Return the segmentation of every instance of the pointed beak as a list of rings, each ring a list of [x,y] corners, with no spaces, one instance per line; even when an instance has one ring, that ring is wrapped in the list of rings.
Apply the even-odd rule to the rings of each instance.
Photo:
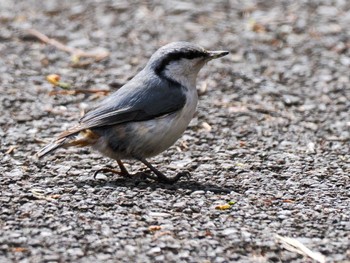
[[[211,61],[211,59],[215,59],[225,56],[229,54],[229,51],[208,51],[208,57]]]

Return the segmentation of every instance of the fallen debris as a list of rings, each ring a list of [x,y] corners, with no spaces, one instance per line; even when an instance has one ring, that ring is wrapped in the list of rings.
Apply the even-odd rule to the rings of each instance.
[[[53,85],[53,87],[58,87],[64,89],[62,90],[54,90],[49,93],[50,96],[58,95],[68,95],[87,94],[91,94],[106,95],[110,92],[109,90],[97,89],[71,89],[72,85],[68,83],[60,81],[61,77],[59,75],[55,74],[51,74],[46,77],[47,81]]]
[[[106,50],[100,50],[87,52],[76,48],[70,47],[52,38],[50,38],[44,34],[35,29],[29,29],[28,32],[29,34],[34,36],[44,43],[55,47],[60,50],[64,51],[71,54],[72,56],[72,60],[75,65],[80,63],[80,58],[92,58],[96,62],[100,61],[106,58],[110,55],[110,52]],[[85,67],[85,65],[87,63],[83,63]]]
[[[324,263],[327,261],[326,260],[325,256],[318,252],[312,251],[295,238],[285,237],[279,236],[281,235],[276,235],[276,239],[281,243],[284,248],[292,252],[293,252],[309,257],[314,260],[320,263]]]

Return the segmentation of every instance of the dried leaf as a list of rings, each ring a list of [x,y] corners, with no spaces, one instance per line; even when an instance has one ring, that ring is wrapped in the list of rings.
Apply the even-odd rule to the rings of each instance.
[[[60,76],[56,74],[51,74],[47,76],[46,79],[48,82],[55,86],[57,86],[64,89],[70,89],[71,87],[72,86],[68,83],[62,82],[60,82]]]
[[[55,86],[57,86],[58,83],[60,79],[60,76],[56,74],[51,74],[47,76],[46,75],[46,80],[50,83]]]
[[[217,210],[226,210],[231,208],[231,205],[229,204],[225,204],[223,205],[219,205],[214,208]]]
[[[23,247],[16,247],[11,249],[13,250],[11,251],[16,252],[24,252],[28,251],[28,249]]]
[[[51,195],[48,197],[54,199],[58,199],[62,196],[58,194],[53,194],[55,195]]]
[[[153,232],[161,230],[161,226],[155,225],[151,225],[153,226],[149,226],[148,230],[149,228],[149,231]]]
[[[266,27],[262,24],[258,23],[256,20],[252,19],[249,20],[249,25],[252,31],[253,31],[257,33],[265,33],[266,31]]]

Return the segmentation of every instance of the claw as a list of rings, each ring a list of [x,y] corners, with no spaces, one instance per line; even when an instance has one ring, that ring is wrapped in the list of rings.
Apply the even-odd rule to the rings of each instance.
[[[150,179],[154,181],[157,181],[161,183],[171,184],[175,183],[182,178],[184,178],[187,180],[189,180],[191,178],[191,174],[187,171],[178,173],[176,176],[172,177],[166,177],[165,175],[161,176],[158,175],[156,176],[150,174],[151,171],[147,171],[143,172],[136,173],[139,174],[141,179]]]
[[[102,172],[103,173],[109,172],[115,174],[125,177],[130,177],[129,173],[124,173],[126,172],[119,171],[109,168],[102,168],[100,169],[99,169],[94,172],[93,179],[96,180],[97,175]],[[112,176],[107,174],[106,174],[106,176]]]
[[[145,172],[141,172],[137,173],[141,176],[140,177],[142,180],[149,179],[156,181],[158,179],[157,177],[150,174],[149,171],[143,171]]]
[[[184,171],[179,173],[175,176],[178,176],[179,178],[179,179],[184,177],[186,180],[192,179],[191,178],[192,176],[190,172],[186,171]]]
[[[183,172],[181,172],[176,175],[177,176],[171,177],[158,177],[154,179],[160,182],[170,184],[175,183],[181,179],[182,178],[186,178],[188,181],[191,177],[191,174],[187,171]]]
[[[148,176],[148,178],[150,178],[159,182],[170,184],[177,182],[180,178],[185,177],[188,179],[190,178],[190,173],[187,171],[178,173],[176,176],[170,178],[166,176],[150,164],[146,159],[142,158],[138,158],[134,157],[136,159],[137,159],[143,163],[157,176],[156,178]]]

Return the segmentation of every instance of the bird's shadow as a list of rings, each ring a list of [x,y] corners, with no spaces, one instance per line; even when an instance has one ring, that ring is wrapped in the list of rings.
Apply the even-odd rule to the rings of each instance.
[[[135,174],[131,178],[127,178],[121,177],[113,178],[107,177],[107,179],[96,179],[92,175],[90,179],[82,181],[75,181],[74,184],[78,187],[82,187],[87,185],[93,187],[110,187],[114,188],[123,187],[143,189],[151,188],[152,190],[159,189],[163,189],[175,191],[179,189],[188,190],[192,192],[199,191],[208,191],[219,194],[221,193],[226,194],[232,192],[241,193],[246,190],[239,186],[233,187],[232,186],[226,187],[208,183],[200,183],[194,180],[196,178],[184,179],[180,180],[172,184],[161,183],[156,181],[151,180],[143,179]],[[39,166],[39,162],[35,164],[41,169],[44,165]]]
[[[163,189],[175,191],[181,189],[190,190],[191,192],[200,191],[209,191],[215,193],[219,193],[226,194],[232,192],[242,192],[242,189],[236,189],[219,186],[212,184],[202,183],[196,182],[192,180],[181,181],[171,184],[160,183],[155,181],[145,180],[130,178],[118,178],[116,179],[109,179],[105,180],[97,179],[93,179],[82,182],[76,182],[76,185],[79,187],[86,185],[93,187],[110,187],[114,188],[123,187],[143,189],[150,188],[153,190],[159,189]]]

